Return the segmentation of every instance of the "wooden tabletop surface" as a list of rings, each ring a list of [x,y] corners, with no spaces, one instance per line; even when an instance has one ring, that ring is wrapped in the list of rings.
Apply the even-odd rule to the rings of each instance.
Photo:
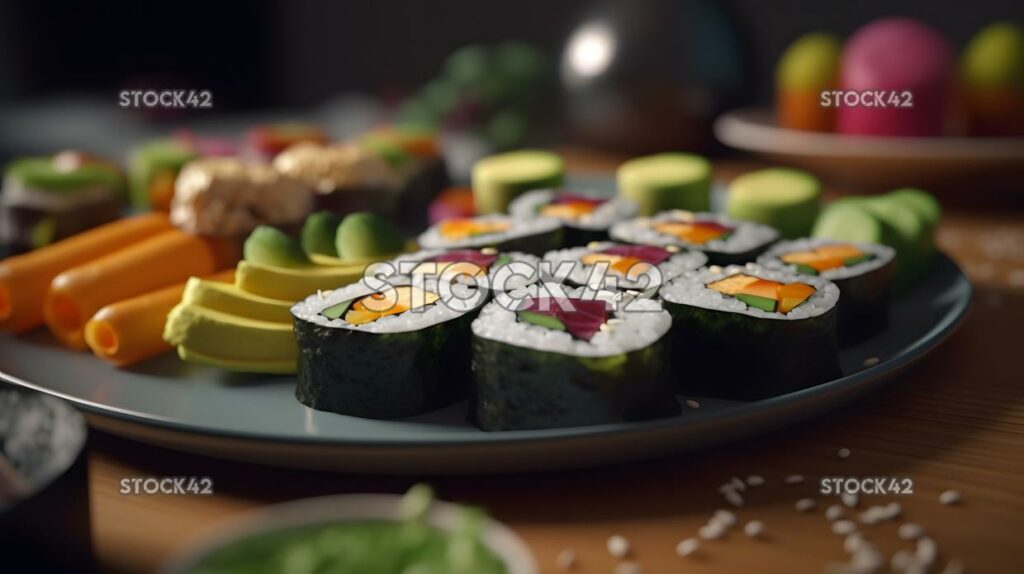
[[[1024,562],[1024,378],[1021,374],[1024,324],[1024,217],[1019,213],[975,213],[961,210],[946,213],[937,239],[970,276],[976,288],[973,308],[963,327],[936,352],[889,389],[821,419],[722,448],[655,461],[559,473],[489,477],[414,478],[332,474],[281,469],[218,460],[162,449],[95,432],[90,464],[94,543],[104,572],[149,572],[207,528],[234,515],[274,502],[310,496],[341,493],[401,492],[417,481],[427,479],[445,499],[482,505],[526,540],[546,574],[562,572],[555,559],[566,548],[576,554],[576,574],[612,573],[618,561],[605,550],[608,536],[626,536],[632,547],[631,558],[648,574],[684,572],[819,572],[846,559],[842,537],[832,533],[823,510],[838,500],[816,494],[822,476],[895,477],[913,480],[913,494],[896,497],[861,497],[858,512],[872,505],[899,502],[903,512],[899,520],[860,527],[868,539],[889,555],[913,545],[897,537],[897,527],[906,521],[920,524],[939,545],[938,573],[951,558],[961,561],[970,573],[1018,572]],[[693,537],[716,509],[727,507],[717,489],[724,481],[753,474],[764,475],[767,484],[748,490],[744,507],[736,510],[740,524],[720,540],[702,542],[698,553],[682,559],[673,550],[681,539]],[[135,476],[211,476],[214,496],[133,496],[118,494],[121,479]],[[765,533],[758,539],[747,538],[740,527],[750,520],[762,520]],[[960,505],[940,505],[939,494],[948,489],[960,490],[964,499]],[[727,178],[751,166],[743,163],[719,163],[719,176]],[[804,514],[793,507],[803,496],[815,499],[818,507]],[[784,478],[795,473],[806,477],[802,484],[784,485]],[[843,447],[851,452],[846,459],[837,454]]]

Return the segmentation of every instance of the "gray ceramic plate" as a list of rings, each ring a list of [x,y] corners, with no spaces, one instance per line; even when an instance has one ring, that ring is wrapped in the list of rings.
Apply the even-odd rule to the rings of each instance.
[[[220,457],[291,466],[361,472],[422,473],[484,473],[577,467],[653,457],[718,444],[765,432],[825,413],[881,387],[935,348],[958,326],[970,305],[971,285],[954,263],[942,255],[933,271],[910,293],[891,304],[891,328],[872,339],[840,353],[844,377],[816,387],[762,401],[744,403],[698,399],[702,408],[685,410],[679,417],[654,421],[553,430],[485,433],[464,422],[465,403],[417,417],[398,421],[376,421],[314,411],[295,401],[293,378],[241,376],[182,363],[171,353],[130,370],[118,370],[88,354],[71,352],[58,346],[44,331],[18,338],[0,337],[0,378],[65,398],[82,407],[95,427],[139,440]],[[878,364],[865,368],[866,359],[879,358]]]
[[[816,387],[762,401],[745,403],[696,398],[702,406],[697,410],[686,408],[679,417],[654,421],[553,430],[485,433],[465,422],[466,403],[413,418],[396,421],[377,421],[315,411],[301,405],[294,397],[294,377],[244,376],[182,363],[173,353],[144,363],[130,370],[118,370],[88,354],[61,349],[44,331],[20,338],[0,337],[0,378],[68,399],[83,408],[92,426],[120,435],[168,447],[220,457],[278,465],[357,472],[422,473],[493,473],[578,467],[650,458],[723,443],[794,424],[843,405],[893,380],[898,373],[937,347],[958,325],[970,306],[971,284],[952,261],[942,255],[933,271],[911,292],[890,306],[890,329],[840,354],[844,377]],[[613,193],[614,184],[605,174],[572,177],[571,184],[608,194]],[[711,198],[716,209],[724,202],[724,188],[717,186]],[[863,362],[876,357],[881,362],[867,369]]]

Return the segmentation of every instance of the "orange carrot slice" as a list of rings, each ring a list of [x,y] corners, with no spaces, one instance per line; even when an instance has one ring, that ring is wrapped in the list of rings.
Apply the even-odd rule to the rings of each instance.
[[[65,272],[54,278],[44,300],[43,315],[47,326],[62,343],[72,348],[85,349],[84,328],[89,318],[106,305],[185,281],[192,276],[209,275],[219,268],[214,244],[199,237],[177,230],[170,230]]]
[[[101,226],[23,255],[11,257],[0,262],[0,330],[15,333],[26,331],[43,324],[43,304],[45,295],[52,280],[63,271],[93,260],[172,228],[166,214],[150,214],[124,219]]]
[[[84,334],[86,342],[95,355],[120,367],[136,363],[166,352],[173,348],[163,340],[164,325],[168,314],[181,300],[186,283],[180,283],[108,305],[99,310],[86,324]],[[227,270],[210,277],[211,280],[229,283],[234,282],[234,270]]]

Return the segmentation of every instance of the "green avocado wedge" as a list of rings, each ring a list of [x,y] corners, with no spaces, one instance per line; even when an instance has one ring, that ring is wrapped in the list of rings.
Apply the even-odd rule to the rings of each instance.
[[[297,241],[280,230],[270,226],[261,225],[252,231],[244,243],[243,250],[244,259],[249,262],[280,267],[305,267],[311,265],[311,261]]]
[[[338,253],[335,241],[338,227],[342,223],[342,218],[329,211],[319,211],[308,216],[304,223],[301,233],[301,244],[303,249],[308,256],[321,255],[338,258]]]

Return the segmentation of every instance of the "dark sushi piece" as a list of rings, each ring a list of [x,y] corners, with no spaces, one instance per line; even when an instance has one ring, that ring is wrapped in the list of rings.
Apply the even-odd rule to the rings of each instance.
[[[418,237],[418,242],[424,249],[477,249],[491,246],[501,251],[518,251],[538,256],[562,246],[563,231],[561,223],[558,219],[545,217],[536,217],[528,219],[518,218],[505,215],[481,215],[476,217],[448,219],[433,225]]]
[[[312,142],[297,143],[275,156],[273,166],[281,173],[303,182],[316,192],[316,208],[344,214],[360,211],[371,211],[392,219],[407,231],[420,231],[426,226],[428,209],[431,201],[447,184],[447,173],[432,136],[424,135],[415,140],[411,135],[399,137],[396,132],[382,132],[348,143],[319,144]]]
[[[830,281],[781,270],[768,270],[753,264],[745,266],[713,267],[686,274],[661,288],[660,294],[665,307],[673,318],[673,376],[684,394],[728,399],[755,400],[786,393],[826,382],[841,376],[838,359],[837,320],[838,287]]]
[[[313,124],[297,122],[259,125],[250,128],[245,134],[242,155],[248,159],[255,161],[267,162],[271,161],[280,153],[292,145],[304,142],[309,142],[322,145],[327,143],[328,138],[325,132],[319,127]]]
[[[495,248],[486,247],[480,249],[434,250],[423,250],[398,257],[388,263],[391,267],[386,270],[397,276],[413,279],[419,277],[430,280],[452,281],[494,291],[508,291],[537,282],[540,278],[538,257],[520,252],[500,252]],[[376,274],[382,268],[380,263],[372,268]]]
[[[650,217],[640,217],[615,224],[610,231],[611,238],[616,241],[665,247],[670,246],[704,252],[711,264],[720,265],[740,264],[752,261],[780,238],[775,228],[762,224],[737,220],[719,214],[673,210],[659,213]]]
[[[544,261],[550,264],[549,274],[567,273],[564,281],[575,286],[588,285],[595,288],[613,290],[655,291],[663,284],[685,273],[702,267],[707,261],[707,256],[698,251],[684,251],[674,246],[663,247],[605,242],[595,242],[586,246],[552,251],[545,254]]]
[[[311,295],[291,308],[298,351],[296,398],[313,409],[367,418],[388,419],[407,417],[440,408],[465,397],[469,384],[470,322],[487,294],[462,285],[452,285],[451,297],[443,299],[437,286],[430,284],[382,284],[378,290],[362,281],[327,293],[321,292]]]
[[[636,216],[638,211],[637,203],[622,197],[606,197],[599,194],[571,190],[555,189],[529,191],[513,200],[508,207],[510,215],[522,218],[527,218],[539,216],[556,218],[562,221],[565,231],[564,245],[569,246],[582,246],[595,241],[607,241],[608,231],[613,224]]]
[[[109,162],[79,151],[65,151],[51,157],[33,157],[16,160],[7,168],[0,197],[0,240],[12,254],[41,247],[119,218],[125,194],[125,179],[120,170]]]
[[[469,419],[485,431],[557,428],[640,420],[676,415],[681,411],[668,376],[668,349],[671,318],[654,299],[630,299],[620,292],[600,291],[585,293],[585,288],[571,288],[551,283],[537,284],[495,296],[473,323],[473,387]]]
[[[845,242],[826,239],[800,239],[778,243],[759,258],[758,263],[766,268],[787,270],[807,275],[822,277],[835,283],[842,294],[838,306],[838,332],[840,343],[846,345],[860,342],[884,329],[888,323],[888,304],[895,273],[895,250],[887,245]]]

